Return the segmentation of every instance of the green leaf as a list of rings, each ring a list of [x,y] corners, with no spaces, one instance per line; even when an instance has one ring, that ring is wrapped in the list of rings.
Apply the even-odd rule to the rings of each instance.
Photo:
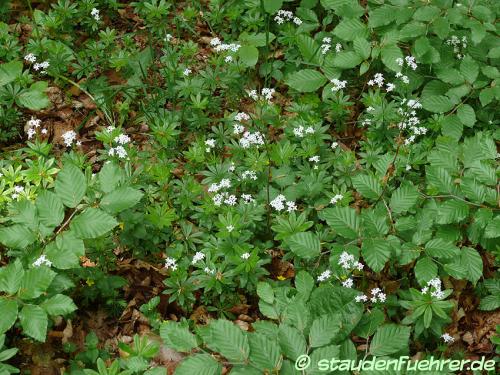
[[[304,69],[293,73],[289,75],[285,82],[288,85],[294,89],[300,92],[311,92],[315,91],[325,84],[327,81],[326,77],[318,71],[311,69]]]
[[[479,67],[477,63],[469,56],[465,56],[462,60],[460,66],[460,71],[465,79],[470,83],[474,83],[479,73]]]
[[[377,199],[382,193],[382,188],[380,183],[377,178],[370,174],[359,174],[351,179],[354,187],[359,193],[366,198]]]
[[[435,95],[433,96],[428,96],[424,97],[421,103],[423,108],[430,112],[437,113],[442,113],[450,111],[456,103],[449,98],[443,95]]]
[[[308,299],[314,287],[315,283],[313,278],[307,271],[301,270],[295,276],[294,284],[296,289],[298,293],[304,300]]]
[[[51,243],[46,247],[45,252],[48,259],[52,262],[54,267],[61,269],[68,269],[80,267],[80,257],[85,255],[84,241],[76,237],[72,231],[66,231],[56,237],[56,241]]]
[[[283,352],[288,358],[294,361],[301,355],[306,354],[306,341],[303,334],[299,330],[295,328],[285,324],[281,324],[279,328],[279,332],[278,336],[280,345]]]
[[[322,369],[319,368],[319,362],[324,359],[328,359],[339,358],[340,349],[339,345],[328,345],[330,346],[325,346],[317,349],[312,352],[310,356],[311,361],[311,365],[307,370],[307,375],[320,375],[327,374],[333,372],[326,372]]]
[[[451,199],[446,201],[439,206],[438,211],[438,216],[436,222],[439,224],[448,224],[457,223],[463,220],[468,217],[469,213],[469,205],[466,203],[455,199]]]
[[[463,132],[463,125],[456,115],[450,115],[445,117],[441,123],[442,131],[443,135],[451,138],[458,141],[461,137]]]
[[[7,227],[0,228],[0,243],[9,248],[19,249],[23,249],[34,242],[36,239],[35,235],[27,228],[25,226],[18,224]]]
[[[122,170],[115,162],[109,162],[105,163],[99,173],[99,180],[101,189],[104,193],[108,193],[116,189],[119,184],[123,182],[125,178],[124,174]]]
[[[188,358],[183,359],[175,369],[174,375],[219,375],[222,373],[222,368],[219,362],[216,361],[211,355],[207,354],[197,354],[186,357]]]
[[[14,324],[17,319],[18,311],[18,306],[17,301],[13,299],[8,299],[0,296],[0,309],[1,313],[0,326],[0,334],[2,334],[11,328]]]
[[[500,237],[500,216],[497,216],[487,224],[484,234],[485,238],[496,238]]]
[[[166,321],[161,325],[160,330],[160,335],[166,346],[180,352],[189,352],[198,345],[195,335],[192,334],[187,327],[179,323],[174,322],[170,321]]]
[[[16,103],[20,106],[22,106],[35,111],[40,110],[49,106],[50,102],[49,98],[45,92],[48,86],[47,82],[43,81],[37,81],[31,85],[29,89],[23,90],[16,98]]]
[[[23,278],[22,278],[18,294],[21,299],[26,300],[33,299],[38,297],[47,290],[57,273],[46,267],[42,266],[25,271]]]
[[[252,45],[244,45],[238,50],[238,54],[241,62],[244,66],[248,67],[252,67],[255,66],[258,60],[259,56],[259,53],[258,48]]]
[[[270,14],[274,14],[276,12],[281,8],[283,4],[283,0],[268,0],[264,2],[264,8],[266,12]]]
[[[441,238],[436,238],[427,242],[425,246],[425,250],[428,255],[432,257],[443,258],[451,258],[459,256],[460,251],[451,241],[447,241]]]
[[[115,218],[101,210],[96,208],[87,208],[84,212],[75,217],[69,226],[76,236],[82,239],[87,239],[100,237],[110,231],[118,225],[118,223]]]
[[[10,295],[15,295],[21,286],[21,282],[24,276],[24,270],[21,262],[18,257],[16,260],[10,263],[6,266],[0,268],[0,291],[4,292]]]
[[[360,64],[363,60],[362,57],[355,52],[351,51],[342,51],[338,53],[333,57],[333,66],[344,69],[350,69],[355,67]]]
[[[389,355],[403,351],[408,347],[408,343],[411,330],[411,327],[400,326],[393,324],[388,324],[378,328],[370,344],[369,353],[375,356],[382,356]]]
[[[320,254],[320,242],[316,234],[309,232],[299,232],[289,237],[287,241],[291,249],[294,254],[301,258],[314,258]]]
[[[395,214],[399,214],[407,211],[415,205],[418,199],[419,195],[417,188],[410,183],[406,183],[396,189],[392,195],[389,203],[392,210]]]
[[[230,361],[237,362],[244,362],[248,360],[250,349],[247,336],[246,336],[245,332],[228,320],[220,319],[209,324],[209,340],[205,340],[208,347],[213,350],[218,352]]]
[[[61,201],[56,194],[50,191],[44,190],[38,196],[36,203],[36,207],[38,212],[38,216],[41,223],[48,227],[56,227],[60,225],[64,219],[64,209],[63,205]]]
[[[77,307],[71,298],[65,295],[57,294],[46,300],[39,306],[44,309],[47,314],[52,316],[59,315],[65,315],[69,314],[77,309]]]
[[[281,353],[280,352],[278,343],[276,339],[271,339],[263,334],[253,333],[248,338],[251,353],[250,358],[250,363],[259,369],[264,373],[275,373],[279,365]]]
[[[459,107],[457,111],[457,115],[460,120],[462,124],[468,127],[473,127],[476,122],[476,117],[474,109],[469,105],[468,104],[464,104]]]
[[[479,253],[475,249],[468,247],[463,247],[460,252],[460,263],[466,271],[466,278],[475,285],[479,279],[483,276],[483,264],[482,259]]]
[[[348,18],[342,20],[335,28],[333,31],[334,35],[341,39],[345,41],[351,41],[357,38],[357,37],[364,38],[368,37],[368,31],[367,26],[355,18]]]
[[[391,248],[387,240],[381,239],[369,239],[371,238],[363,240],[361,252],[363,257],[369,267],[375,272],[380,272],[384,268],[385,264],[389,259],[391,255]]]
[[[272,288],[270,284],[266,282],[259,282],[257,285],[257,294],[261,300],[265,301],[266,303],[271,304],[274,302],[274,293]]]
[[[319,54],[318,52],[320,47],[316,41],[308,35],[304,34],[299,34],[296,39],[297,46],[302,56],[306,62],[310,62],[317,63],[319,62]]]
[[[437,276],[438,268],[434,261],[429,257],[422,257],[416,262],[415,267],[415,277],[421,286],[425,286],[427,283],[429,281]]]
[[[82,172],[79,168],[72,164],[66,163],[58,174],[55,184],[55,192],[65,206],[72,208],[76,207],[84,197],[87,186],[84,174]]]
[[[381,50],[381,59],[385,66],[393,71],[397,72],[401,70],[401,68],[396,61],[396,60],[404,57],[400,49],[397,45],[393,44],[394,45],[388,45],[384,46]]]
[[[101,207],[106,211],[111,214],[120,212],[134,206],[139,202],[143,195],[142,191],[129,187],[121,187],[105,195],[101,201]]]
[[[337,234],[341,236],[349,239],[353,239],[358,238],[359,226],[360,220],[354,209],[348,207],[344,207],[336,206],[336,207],[325,209],[323,213],[324,220],[332,227]]]
[[[23,329],[23,333],[33,338],[38,341],[43,342],[45,341],[47,329],[48,321],[47,315],[41,307],[35,305],[28,304],[24,305],[24,306],[19,314],[20,321]]]
[[[365,60],[366,60],[370,57],[371,49],[371,44],[366,39],[357,37],[354,41],[353,45],[354,49],[355,52]]]
[[[11,61],[0,65],[0,87],[12,82],[19,76],[22,74],[23,63],[20,61]]]
[[[311,328],[309,332],[309,345],[314,348],[324,346],[330,344],[335,337],[339,332],[341,328],[341,323],[337,315],[333,314],[326,314],[314,320],[312,324]]]
[[[363,338],[367,338],[372,335],[376,330],[385,320],[385,316],[382,310],[378,308],[373,309],[369,310],[365,313],[356,327],[354,331],[355,334]]]
[[[492,311],[496,310],[500,308],[500,296],[496,295],[490,295],[481,299],[480,302],[479,309],[485,311]]]

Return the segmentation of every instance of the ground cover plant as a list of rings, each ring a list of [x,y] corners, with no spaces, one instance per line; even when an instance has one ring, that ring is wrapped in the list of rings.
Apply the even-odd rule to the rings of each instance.
[[[143,1],[89,0],[4,1],[0,3],[0,374],[178,374],[448,374],[455,370],[320,368],[320,359],[361,360],[374,358],[424,360],[490,360],[498,369],[500,212],[499,153],[500,45],[498,19],[500,3],[493,0],[147,0]],[[496,373],[494,368],[482,371],[464,368],[459,373]]]

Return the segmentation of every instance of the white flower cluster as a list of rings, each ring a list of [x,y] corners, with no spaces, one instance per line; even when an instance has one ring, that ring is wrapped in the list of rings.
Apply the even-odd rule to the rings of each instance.
[[[385,302],[387,297],[385,293],[384,294],[380,288],[373,288],[370,292],[371,296],[370,301],[373,303],[377,303],[377,302],[381,303]],[[367,302],[368,300],[368,296],[364,294],[362,294],[355,297],[355,301],[358,302]]]
[[[225,227],[227,228],[225,229],[229,232],[231,232],[236,228],[232,225],[229,225]]]
[[[352,288],[354,284],[354,282],[352,278],[350,278],[346,279],[346,280],[342,282],[342,286],[346,288]]]
[[[318,283],[319,282],[322,282],[330,278],[331,276],[332,275],[330,270],[326,270],[320,274],[317,278]]]
[[[443,299],[444,297],[444,293],[441,288],[442,287],[442,283],[440,279],[438,278],[433,278],[428,282],[426,287],[422,288],[421,292],[423,293],[421,294],[426,294],[430,292],[430,295],[438,299]]]
[[[71,130],[62,134],[63,142],[65,143],[66,147],[71,147],[73,143],[76,139],[77,135],[75,131]],[[77,145],[79,145],[78,143]]]
[[[280,194],[270,202],[270,206],[272,207],[279,212],[285,209],[285,205],[286,205],[287,211],[290,212],[294,211],[297,209],[296,204],[294,201],[287,201],[284,195]]]
[[[48,260],[44,254],[43,254],[34,262],[32,263],[33,267],[40,267],[41,265],[45,265],[49,267],[53,266],[52,265],[52,262]]]
[[[91,11],[91,16],[96,20],[94,21],[99,21],[100,19],[100,13],[98,9],[97,8],[93,8]]]
[[[448,333],[444,333],[441,337],[445,343],[453,343],[455,341],[453,337],[449,334]]]
[[[395,76],[397,77],[395,78],[399,78],[401,79],[403,83],[408,84],[410,83],[409,79],[407,75],[403,75],[401,72],[397,72]]]
[[[35,63],[37,59],[37,57],[32,53],[27,54],[24,58],[24,60],[30,63]]]
[[[246,121],[250,120],[250,116],[247,114],[243,112],[240,112],[236,114],[235,118],[234,118],[237,123],[233,124],[234,128],[233,133],[236,134],[240,134],[244,132],[244,126],[238,122],[244,121]]]
[[[275,89],[271,88],[262,88],[260,96],[263,97],[265,100],[270,101],[271,101],[273,96],[275,92]],[[248,92],[249,97],[256,101],[260,99],[259,95],[257,92],[257,90],[252,90]]]
[[[17,199],[19,197],[20,193],[24,192],[24,187],[19,185],[15,185],[14,187],[14,191],[11,196],[12,199]]]
[[[212,183],[208,189],[208,192],[217,192],[222,189],[231,187],[231,181],[228,179],[222,179],[219,184],[215,183]]]
[[[247,170],[242,173],[241,178],[243,180],[249,179],[254,180],[254,181],[258,179],[256,172],[251,170]]]
[[[398,112],[404,119],[398,123],[398,128],[402,130],[408,130],[411,132],[409,137],[405,139],[405,145],[409,145],[413,143],[418,135],[425,135],[427,132],[427,128],[420,126],[420,119],[416,115],[416,109],[422,108],[422,106],[418,100],[410,99],[409,100],[403,99],[400,106],[402,107],[398,108]]]
[[[323,55],[327,53],[331,48],[331,43],[332,41],[330,37],[324,37],[322,40],[322,44],[320,48],[321,52]],[[335,48],[335,50],[337,53],[341,51],[342,49],[343,48],[341,43],[336,43]]]
[[[244,132],[243,136],[239,141],[240,145],[244,148],[248,148],[254,145],[258,147],[259,146],[264,145],[264,138],[263,134],[258,131],[252,133],[252,132],[248,131]]]
[[[241,44],[230,43],[232,44],[226,44],[222,43],[220,39],[216,37],[211,40],[210,45],[215,48],[213,49],[217,52],[225,52],[229,51],[230,52],[235,53],[241,48]],[[234,56],[228,55],[224,59],[226,63],[230,63],[234,60]]]
[[[227,192],[220,192],[222,193],[217,193],[213,198],[213,203],[217,206],[221,206],[223,202],[224,203],[230,206],[235,206],[237,202],[237,197],[234,195]]]
[[[343,195],[339,194],[336,194],[335,196],[331,198],[330,203],[332,204],[336,204],[336,203],[344,198]]]
[[[32,116],[30,120],[27,122],[28,128],[27,132],[28,138],[28,139],[32,139],[32,138],[36,133],[36,129],[40,127],[41,125],[41,120],[39,119],[37,119]],[[41,130],[42,134],[46,134],[47,133],[47,129],[43,129]]]
[[[407,66],[409,66],[412,70],[416,70],[418,66],[417,66],[415,57],[410,55],[403,58],[398,58],[397,57],[396,62],[399,66],[403,67],[406,61]]]
[[[49,61],[44,61],[40,63],[36,63],[37,59],[36,55],[32,54],[34,53],[28,53],[23,59],[29,63],[30,63],[34,64],[32,68],[36,71],[40,71],[41,74],[45,74],[47,69],[50,65]]]
[[[108,152],[109,157],[110,156],[116,156],[122,159],[127,158],[128,154],[126,150],[123,146],[130,143],[131,141],[130,137],[128,135],[124,134],[120,134],[113,139],[114,142],[118,144],[116,147],[111,147]],[[112,126],[108,126],[106,129],[107,132],[111,132],[116,129]]]
[[[311,126],[304,128],[305,127],[301,125],[296,128],[293,129],[293,132],[296,137],[303,138],[305,135],[310,134],[314,134],[314,128]]]
[[[242,194],[241,197],[243,200],[245,204],[249,204],[254,202],[256,200],[249,194]]]
[[[384,86],[384,83],[385,79],[382,73],[375,73],[374,78],[368,81],[368,85],[370,86],[374,86],[376,85],[381,88]],[[387,83],[385,85],[386,89],[387,93],[392,91],[397,87],[392,83]]]
[[[340,90],[345,88],[347,83],[347,81],[342,81],[337,79],[333,79],[330,81],[333,85],[333,86],[331,90],[334,92],[336,92]]]
[[[292,21],[293,23],[297,25],[301,25],[302,24],[302,20],[301,20],[297,17],[294,16],[293,12],[280,9],[274,19],[278,25],[280,25],[288,21]]]
[[[243,260],[248,260],[250,257],[251,256],[250,253],[246,252],[242,254],[241,257]]]
[[[193,255],[192,263],[193,265],[198,262],[204,259],[205,258],[205,254],[201,252],[196,252],[194,256]]]
[[[214,273],[215,275],[215,269],[210,269],[209,267],[205,267],[204,270],[205,273],[213,275]]]
[[[176,260],[170,257],[167,257],[165,260],[165,267],[167,270],[170,269],[174,271],[177,270],[177,265]]]
[[[188,76],[192,73],[192,70],[190,68],[186,68],[183,72],[183,75],[187,77]]]
[[[353,255],[348,253],[345,251],[341,253],[338,263],[341,267],[347,270],[351,270],[356,269],[360,271],[363,270],[364,266],[362,263],[355,261],[355,259]]]
[[[332,150],[336,149],[338,146],[339,145],[338,142],[332,142],[331,146]]]
[[[206,148],[206,152],[210,152],[212,148],[215,148],[216,142],[215,140],[210,138],[205,141]]]
[[[464,35],[461,39],[455,35],[452,35],[451,38],[446,41],[446,44],[453,47],[453,50],[456,55],[457,59],[463,59],[464,55],[462,52],[462,50],[467,48],[467,39]]]

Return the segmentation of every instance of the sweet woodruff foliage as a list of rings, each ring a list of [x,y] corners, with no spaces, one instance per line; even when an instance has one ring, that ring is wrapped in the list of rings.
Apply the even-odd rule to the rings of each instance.
[[[124,280],[112,274],[118,253],[162,267],[166,299],[188,317],[197,306],[205,306],[213,318],[207,325],[169,321],[159,314],[157,296],[140,308],[165,346],[190,355],[178,365],[175,374],[219,374],[228,366],[231,374],[296,373],[294,362],[305,353],[312,359],[308,374],[322,373],[316,363],[323,358],[359,359],[367,356],[442,355],[458,336],[457,311],[461,310],[460,293],[465,288],[477,297],[477,309],[490,312],[500,307],[497,266],[500,243],[498,117],[500,51],[497,20],[500,3],[492,0],[385,0],[296,0],[180,2],[150,0],[123,4],[113,1],[65,1],[33,9],[26,18],[9,20],[30,24],[31,35],[21,38],[19,29],[0,22],[0,141],[27,140],[26,146],[4,154],[0,161],[0,251],[0,335],[17,333],[44,342],[57,316],[79,315],[80,298],[121,309],[125,302],[118,299]],[[135,336],[133,347],[121,347],[129,356],[107,365],[94,344],[86,374],[165,374],[165,369],[150,367],[159,347]],[[78,126],[61,134],[50,131],[46,119],[54,105],[47,95],[47,86],[60,88],[68,102],[76,91],[95,105]],[[231,307],[252,300],[260,318],[248,332],[235,325]],[[15,355],[16,348],[0,352],[0,374],[18,371],[1,362]],[[83,125],[96,115],[90,133]],[[80,366],[73,365],[70,374],[82,374]],[[21,135],[21,118],[28,120]]]

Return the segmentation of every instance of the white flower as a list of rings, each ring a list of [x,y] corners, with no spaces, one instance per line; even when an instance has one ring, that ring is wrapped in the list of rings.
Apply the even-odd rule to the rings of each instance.
[[[297,24],[295,25],[301,25],[302,23],[302,19],[301,21],[298,17],[294,17],[293,19],[293,23]]]
[[[101,20],[100,19],[100,17],[99,10],[97,8],[93,8],[91,11],[91,16],[97,21]]]
[[[289,212],[291,212],[297,210],[296,203],[293,201],[287,201],[286,204],[288,213]]]
[[[386,86],[386,91],[389,92],[393,91],[394,90],[396,86],[392,83],[387,83]]]
[[[249,97],[253,99],[254,100],[258,100],[258,95],[256,90],[252,90],[248,92]]]
[[[230,172],[234,172],[236,167],[235,168],[235,163],[233,162],[230,163],[232,164],[228,167],[228,171]]]
[[[31,53],[27,54],[24,58],[24,60],[25,60],[30,63],[35,63],[37,58],[36,57],[33,53]]]
[[[27,133],[28,139],[30,139],[36,134],[36,130],[32,128],[30,128]]]
[[[359,303],[360,302],[365,302],[369,299],[368,298],[366,295],[362,294],[360,295],[359,295],[355,297],[355,301]]]
[[[341,51],[343,47],[341,43],[336,43],[335,50],[337,53]]]
[[[398,58],[397,57],[396,62],[399,66],[403,66],[404,65],[404,61],[403,58]]]
[[[175,259],[168,257],[165,260],[165,268],[167,269],[171,269],[175,271],[177,268],[177,264]]]
[[[284,203],[286,200],[285,196],[281,194],[276,197],[269,203],[271,207],[278,211],[282,211],[285,207]]]
[[[330,270],[326,270],[320,274],[317,278],[317,281],[320,282],[324,281],[330,278],[331,276],[331,272]]]
[[[76,132],[72,131],[68,131],[62,134],[62,137],[66,146],[69,147],[70,147],[75,140],[77,135]]]
[[[114,138],[114,142],[118,143],[122,145],[128,144],[130,142],[130,138],[129,136],[124,134],[120,134],[120,135]]]
[[[275,91],[274,89],[270,88],[263,88],[261,92],[261,94],[265,99],[269,101],[272,100],[272,96],[274,95]]]
[[[226,228],[226,230],[229,232],[231,232],[236,228],[232,225],[228,225]]]
[[[346,280],[342,282],[342,286],[348,288],[352,288],[354,284],[352,279],[350,278],[346,279]]]
[[[386,294],[384,293],[379,293],[378,296],[379,302],[385,302],[386,300]]]
[[[319,163],[320,159],[321,158],[317,155],[310,157],[309,160],[311,162]]]
[[[250,117],[247,113],[243,112],[238,112],[235,117],[235,121],[239,121],[238,122],[250,120]]]
[[[248,148],[253,145],[257,146],[257,147],[264,144],[264,140],[263,136],[260,132],[256,132],[252,133],[247,131],[243,135],[239,142],[242,147],[244,148]]]
[[[382,87],[384,83],[384,78],[382,73],[376,73],[373,79],[368,81],[368,85],[372,86],[376,85],[380,87]]]
[[[415,59],[415,57],[411,56],[407,56],[406,55],[405,60],[407,64],[412,70],[416,70],[417,69],[417,65]]]
[[[406,171],[410,171],[412,169],[411,165],[407,164],[405,168]]]
[[[353,267],[352,263],[355,263],[354,256],[350,254],[345,251],[343,251],[340,256],[339,258],[338,265],[340,265],[345,269],[349,269]]]
[[[110,133],[115,130],[115,127],[110,125],[111,126],[107,126],[105,130],[106,132]]]
[[[16,193],[20,193],[24,191],[24,187],[22,186],[16,185],[14,186],[14,190]]]
[[[332,91],[336,92],[346,87],[347,81],[343,81],[336,79],[332,79],[331,82],[333,84]]]
[[[233,61],[233,57],[231,56],[226,56],[224,60],[225,60],[226,63],[229,63]]]
[[[221,44],[221,40],[217,37],[211,39],[210,44],[211,46],[215,47]]]
[[[336,194],[335,196],[331,198],[330,203],[332,204],[336,204],[338,201],[343,199],[344,198],[343,195],[339,194]]]
[[[192,72],[192,70],[188,68],[187,68],[183,71],[183,75],[185,76],[189,76]]]
[[[366,109],[367,112],[371,112],[375,110],[372,106],[370,106],[367,108]]]
[[[215,147],[216,141],[213,139],[208,139],[205,141],[205,145],[210,148],[214,148]]]
[[[249,194],[242,194],[241,197],[246,205],[247,204],[254,202],[254,201],[253,197]]]
[[[165,41],[169,42],[173,37],[172,35],[168,33],[167,35],[166,33],[165,40]]]
[[[198,263],[196,262],[203,260],[205,258],[205,254],[201,252],[196,252],[194,256],[193,255],[192,264]]]
[[[444,333],[441,337],[445,343],[453,343],[455,341],[453,337],[447,333]]]
[[[299,127],[293,129],[293,131],[294,135],[300,138],[304,137],[304,128],[303,126],[299,126]]]
[[[230,206],[232,206],[236,205],[237,201],[237,199],[235,195],[228,195],[228,196],[224,201],[224,203]]]
[[[36,63],[33,65],[33,69],[36,71],[42,70],[41,71],[41,73],[44,74],[46,69],[50,66],[50,63],[47,61],[45,61],[41,63]]]
[[[338,142],[332,142],[331,147],[332,149],[336,149],[338,146]]]
[[[205,267],[204,269],[204,273],[205,272],[208,274],[213,274],[215,273],[215,269],[210,269],[209,267]]]
[[[44,254],[43,254],[34,262],[32,263],[33,267],[40,267],[41,265],[45,265],[49,267],[53,266],[52,265],[52,262],[48,260]]]
[[[233,127],[233,133],[235,134],[239,134],[243,133],[245,129],[242,125],[238,124],[234,124]]]
[[[256,180],[258,179],[256,173],[256,172],[249,170],[243,172],[241,178],[244,180],[249,179]]]
[[[250,258],[250,253],[246,252],[242,254],[241,257],[242,259],[246,260]]]

